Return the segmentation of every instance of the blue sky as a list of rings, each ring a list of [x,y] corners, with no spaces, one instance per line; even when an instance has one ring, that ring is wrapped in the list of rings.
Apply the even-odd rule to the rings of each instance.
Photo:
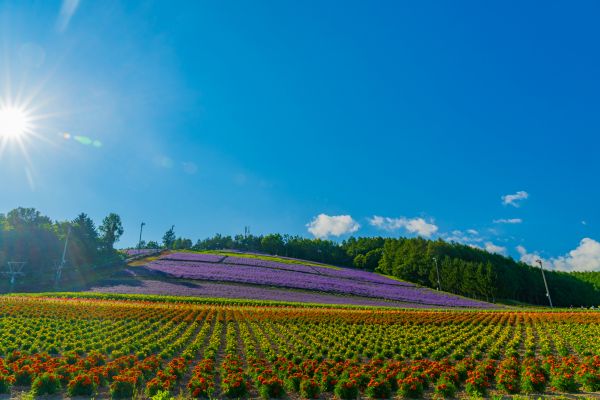
[[[66,1],[0,1],[0,104],[14,103],[26,109],[34,127],[18,140],[4,140],[0,157],[0,213],[18,206],[31,206],[56,219],[70,219],[83,210],[99,222],[109,211],[121,214],[126,230],[120,245],[135,245],[140,221],[146,222],[145,239],[158,239],[173,223],[177,234],[195,240],[216,233],[237,234],[249,225],[253,233],[281,232],[342,239],[350,235],[422,236],[453,239],[528,260],[538,255],[558,269],[600,269],[599,158],[600,27],[596,20],[600,7],[596,2],[371,2],[358,1],[148,2]]]

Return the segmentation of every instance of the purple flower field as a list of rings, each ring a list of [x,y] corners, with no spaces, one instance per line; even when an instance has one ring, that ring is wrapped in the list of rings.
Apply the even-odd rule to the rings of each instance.
[[[325,293],[313,292],[236,284],[198,281],[194,282],[180,282],[176,281],[170,282],[147,279],[143,280],[124,279],[120,282],[115,284],[96,286],[89,289],[89,292],[132,294],[144,294],[171,295],[212,298],[216,297],[238,299],[248,299],[314,303],[350,305],[378,306],[412,308],[424,308],[431,306],[412,303],[405,303],[401,302],[347,295],[343,296]]]
[[[214,254],[202,253],[173,253],[168,255],[162,256],[160,260],[185,261],[192,261],[214,263],[222,263],[229,266],[236,265],[277,269],[310,274],[323,275],[338,278],[357,280],[366,282],[390,285],[407,286],[414,286],[414,284],[395,280],[370,272],[352,269],[348,269],[336,267],[320,267],[309,265],[295,264],[291,264],[254,258],[243,257],[223,256]]]
[[[307,273],[318,274],[318,272],[313,266],[298,264],[291,264],[252,258],[241,257],[237,257],[227,256],[223,261],[224,264],[233,265],[240,265],[257,267],[270,268],[289,270],[291,271]]]
[[[281,287],[381,299],[435,306],[454,307],[475,307],[482,308],[493,307],[493,305],[448,294],[396,281],[368,272],[345,269],[338,270],[323,268],[319,268],[319,273],[323,269],[327,269],[333,276],[297,270],[285,269],[273,266],[241,265],[226,263],[220,263],[180,261],[165,259],[150,262],[145,268],[149,270],[162,273],[168,277],[217,282],[232,282],[248,284]],[[299,267],[291,264],[281,264],[292,268]],[[336,276],[339,271],[343,272]],[[249,296],[243,298],[253,298]]]

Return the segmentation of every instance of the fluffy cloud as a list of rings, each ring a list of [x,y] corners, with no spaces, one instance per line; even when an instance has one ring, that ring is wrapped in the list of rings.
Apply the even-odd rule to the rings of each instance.
[[[404,218],[406,217],[395,218],[376,216],[374,216],[368,220],[371,225],[384,230],[392,231],[400,229],[404,229],[409,232],[418,234],[425,237],[429,237],[438,231],[438,227],[432,221],[428,222],[422,218]]]
[[[518,191],[518,192],[514,194],[510,194],[502,196],[502,203],[505,205],[511,205],[515,207],[519,207],[521,201],[526,199],[530,196],[529,195],[526,191]]]
[[[536,265],[536,260],[541,259],[545,267],[552,269],[566,271],[596,271],[600,270],[600,242],[594,240],[590,238],[583,238],[575,249],[563,256],[549,259],[543,259],[536,253],[528,253],[526,249],[522,246],[517,246],[517,250],[521,256],[520,260],[531,265]]]
[[[578,247],[568,253],[568,255],[560,257],[554,260],[554,268],[560,270],[589,271],[600,270],[600,243],[590,238],[583,238]]]
[[[491,253],[495,253],[503,255],[506,255],[507,251],[506,247],[500,246],[495,244],[491,242],[485,242],[484,245],[485,245],[484,249],[487,251]]]
[[[522,219],[518,218],[512,218],[510,219],[497,219],[493,221],[494,223],[499,224],[518,224],[522,223]]]
[[[536,265],[537,260],[542,258],[536,253],[528,253],[528,252],[524,246],[520,245],[516,247],[516,249],[520,256],[520,261],[530,265]]]
[[[330,216],[325,214],[320,214],[306,225],[309,232],[318,238],[325,238],[329,236],[342,236],[340,235],[356,232],[361,226],[349,215]]]

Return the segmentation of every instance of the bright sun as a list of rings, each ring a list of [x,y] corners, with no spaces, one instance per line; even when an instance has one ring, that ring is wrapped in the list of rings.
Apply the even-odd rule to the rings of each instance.
[[[31,128],[30,123],[30,118],[24,110],[14,107],[5,107],[0,108],[0,138],[18,138],[27,132]]]

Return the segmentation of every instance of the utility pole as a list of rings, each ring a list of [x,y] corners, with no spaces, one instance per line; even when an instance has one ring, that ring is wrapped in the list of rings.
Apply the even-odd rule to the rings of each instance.
[[[142,231],[145,224],[143,221],[140,226],[140,232],[138,244],[138,250],[140,250],[141,246],[142,235]]]
[[[435,264],[437,276],[438,290],[441,291],[441,286],[439,270],[437,258],[435,257],[433,257],[433,260]]]
[[[55,278],[55,283],[56,287],[58,287],[60,280],[62,276],[62,271],[66,263],[66,255],[71,232],[71,226],[69,225],[68,231],[63,250],[62,257],[60,264],[57,266]]]
[[[541,259],[537,259],[536,261],[539,265],[542,272],[542,275],[546,291],[546,295],[548,298],[549,303],[551,308],[553,308],[553,306],[547,283],[544,272],[543,265]]]

